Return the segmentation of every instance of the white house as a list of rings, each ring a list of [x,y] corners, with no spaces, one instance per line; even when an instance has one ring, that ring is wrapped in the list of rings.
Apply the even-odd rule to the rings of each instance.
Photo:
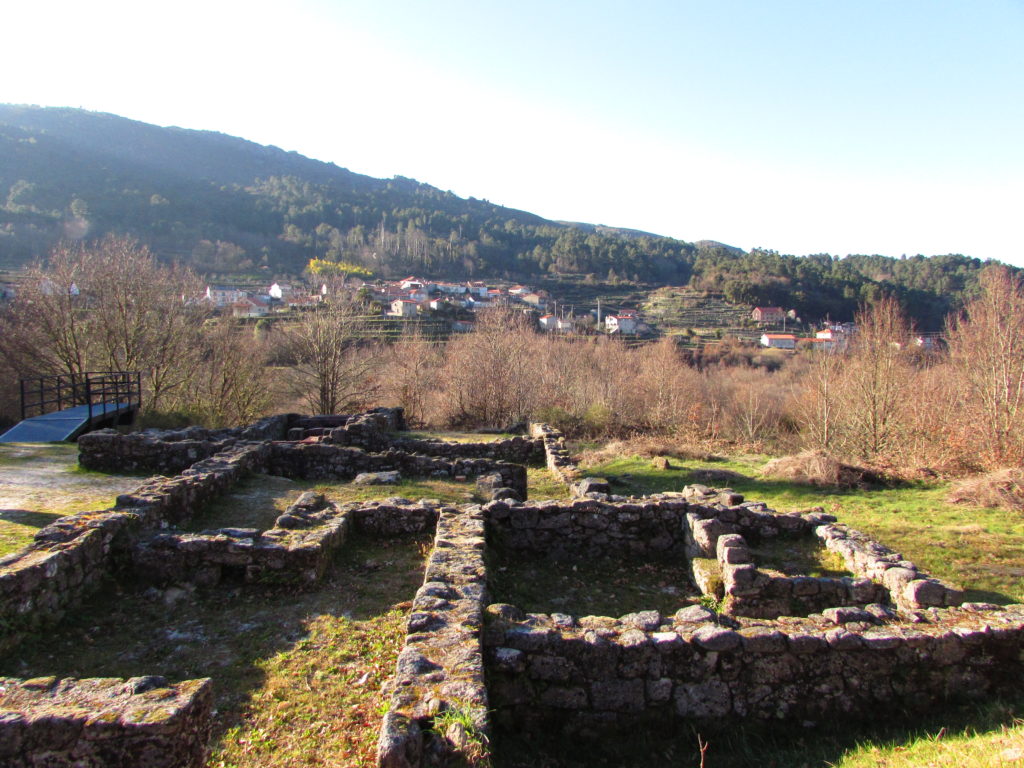
[[[542,330],[549,331],[553,331],[557,330],[558,320],[553,314],[545,314],[539,318],[538,322]]]
[[[248,297],[248,292],[244,290],[232,288],[213,286],[207,286],[205,294],[205,299],[213,303],[216,308],[225,307]]]
[[[233,317],[259,317],[267,315],[269,311],[268,303],[258,299],[246,297],[232,303],[231,308]]]
[[[404,290],[422,289],[429,292],[434,286],[418,279],[418,278],[411,276],[400,281],[399,287]]]
[[[795,349],[796,345],[796,336],[792,334],[774,334],[766,333],[761,336],[760,342],[761,346],[765,347],[783,349]]]
[[[460,284],[444,282],[436,283],[437,290],[447,295],[461,295],[467,292],[466,286]]]
[[[621,314],[619,315],[608,315],[605,319],[605,325],[606,331],[610,334],[632,334],[636,332],[637,326],[637,322],[635,316]]]

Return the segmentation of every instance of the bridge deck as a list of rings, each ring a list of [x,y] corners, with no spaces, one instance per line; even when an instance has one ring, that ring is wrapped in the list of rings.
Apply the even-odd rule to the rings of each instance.
[[[85,431],[105,420],[113,419],[137,408],[137,403],[122,402],[117,404],[108,402],[105,413],[102,406],[93,405],[91,422],[88,406],[83,405],[26,419],[13,427],[0,436],[0,442],[51,442],[72,440]]]

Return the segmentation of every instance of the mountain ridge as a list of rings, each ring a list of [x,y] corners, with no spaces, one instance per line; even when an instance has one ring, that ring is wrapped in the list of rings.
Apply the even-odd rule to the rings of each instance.
[[[914,315],[933,328],[973,287],[984,262],[957,254],[899,259],[877,255],[793,256],[757,248],[749,252],[711,240],[688,242],[623,227],[548,220],[532,213],[466,197],[402,176],[382,180],[294,152],[213,131],[157,126],[111,114],[71,108],[0,104],[0,266],[16,267],[42,257],[63,237],[129,233],[149,245],[158,256],[183,262],[213,277],[237,274],[298,275],[312,258],[356,264],[383,278],[416,273],[442,278],[532,281],[561,280],[684,286],[723,293],[736,303],[790,306],[808,317],[851,318],[858,305],[888,294],[897,295]]]

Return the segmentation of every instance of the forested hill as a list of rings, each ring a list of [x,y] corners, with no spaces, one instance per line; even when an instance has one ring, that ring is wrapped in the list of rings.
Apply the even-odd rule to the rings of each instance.
[[[894,292],[909,300],[910,312],[932,326],[971,284],[982,263],[960,256],[898,260],[885,257],[792,257],[765,251],[744,252],[712,241],[689,243],[632,230],[553,221],[472,198],[468,200],[408,178],[376,179],[275,148],[212,132],[159,127],[111,115],[74,109],[0,105],[0,266],[14,266],[40,257],[60,238],[100,235],[112,231],[136,235],[162,256],[188,263],[210,275],[258,271],[270,275],[298,274],[311,257],[362,265],[383,278],[418,273],[434,277],[530,280],[565,277],[680,285],[723,291],[738,302],[796,307],[807,316],[849,317],[859,302],[882,292]],[[349,153],[357,161],[358,146]]]
[[[686,281],[692,246],[666,238],[619,237],[614,230],[587,233],[528,213],[453,194],[403,177],[383,181],[286,151],[211,132],[158,127],[110,115],[79,110],[0,106],[0,224],[7,236],[0,239],[0,259],[7,264],[32,259],[42,244],[87,226],[91,235],[113,230],[137,234],[162,254],[191,262],[204,271],[235,272],[266,266],[274,273],[298,273],[312,257],[361,263],[383,277],[413,272],[435,275],[525,278],[556,271],[677,282]]]

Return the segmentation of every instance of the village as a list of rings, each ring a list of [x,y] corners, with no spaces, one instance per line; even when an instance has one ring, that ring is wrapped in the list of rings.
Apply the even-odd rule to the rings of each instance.
[[[647,317],[639,309],[603,307],[599,298],[596,308],[578,310],[543,290],[520,284],[496,285],[481,281],[456,282],[436,281],[410,276],[402,280],[370,281],[350,277],[340,284],[321,283],[319,289],[303,285],[276,282],[264,289],[208,285],[204,297],[216,311],[238,318],[257,318],[312,309],[333,292],[348,292],[364,300],[384,317],[402,320],[433,318],[446,320],[452,333],[471,332],[475,327],[476,313],[496,308],[519,310],[533,317],[539,330],[546,333],[621,336],[642,340],[677,334],[672,327]],[[734,337],[773,350],[844,352],[857,331],[855,323],[826,321],[811,325],[804,323],[794,311],[775,306],[758,306],[749,310],[745,329]],[[941,339],[939,333],[915,333],[910,341],[925,352],[934,349]]]

